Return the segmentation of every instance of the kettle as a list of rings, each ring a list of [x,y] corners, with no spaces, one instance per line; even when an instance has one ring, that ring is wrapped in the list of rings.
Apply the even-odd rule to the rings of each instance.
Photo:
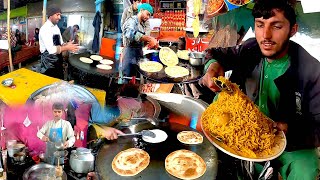
[[[84,148],[77,148],[76,150],[72,150],[71,152],[70,159],[70,165],[71,169],[75,171],[77,173],[86,173],[90,172],[94,170],[94,157],[92,154],[90,149]]]

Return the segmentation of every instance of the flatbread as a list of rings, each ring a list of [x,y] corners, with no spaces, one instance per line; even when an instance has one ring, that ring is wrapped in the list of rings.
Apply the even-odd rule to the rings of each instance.
[[[102,57],[98,55],[91,55],[90,58],[97,61],[103,60],[103,57]]]
[[[203,136],[200,134],[194,131],[183,131],[177,134],[177,139],[181,142],[185,144],[201,144],[203,141]]]
[[[169,66],[171,67],[166,67],[165,69],[165,73],[169,76],[174,78],[183,77],[189,75],[189,70],[186,68],[178,66]]]
[[[145,62],[141,62],[139,65],[140,69],[146,72],[157,72],[162,71],[160,70],[164,67],[163,66],[161,63],[153,61],[143,61]]]
[[[105,70],[109,70],[112,69],[112,66],[103,64],[100,64],[96,65],[97,68]]]
[[[191,59],[189,57],[189,51],[187,50],[178,50],[177,55],[180,59],[187,60]]]
[[[168,173],[178,178],[188,180],[195,179],[200,177],[205,173],[206,169],[206,164],[202,158],[198,155],[195,153],[191,151],[182,149],[183,150],[178,150],[171,153],[166,157],[165,162],[165,168]]]
[[[112,60],[104,59],[99,61],[101,62],[99,63],[109,65],[115,64],[114,63]]]
[[[167,66],[173,66],[177,65],[179,61],[178,58],[177,54],[171,49],[168,47],[164,47],[160,49],[159,54],[159,58],[162,63]]]
[[[166,132],[162,130],[158,129],[149,130],[155,134],[155,137],[153,138],[149,136],[142,136],[142,139],[147,142],[152,143],[158,143],[162,142],[166,140],[168,136]]]
[[[139,173],[143,170],[148,166],[150,162],[150,158],[149,154],[145,151],[137,148],[131,148],[126,150],[125,150],[118,153],[114,158],[112,162],[112,168],[114,172],[121,176],[133,176]]]
[[[81,57],[78,59],[84,63],[90,64],[93,63],[93,60],[89,58],[85,57]]]

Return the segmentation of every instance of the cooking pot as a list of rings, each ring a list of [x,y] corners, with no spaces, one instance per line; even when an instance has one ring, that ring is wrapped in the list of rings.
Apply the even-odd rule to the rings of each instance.
[[[24,144],[18,143],[19,144],[14,144],[10,146],[8,146],[8,149],[7,147],[9,157],[14,157],[14,154],[17,154],[21,152],[25,152],[25,146]]]
[[[204,53],[200,52],[191,52],[189,55],[190,59],[189,60],[190,64],[194,66],[199,66],[204,64],[204,61],[205,57]]]
[[[13,157],[14,161],[21,162],[23,162],[25,160],[26,154],[24,152],[20,152],[13,155]]]
[[[78,148],[75,150],[71,151],[70,160],[70,165],[71,169],[75,171],[77,173],[87,173],[94,170],[94,157],[89,149],[85,148]]]

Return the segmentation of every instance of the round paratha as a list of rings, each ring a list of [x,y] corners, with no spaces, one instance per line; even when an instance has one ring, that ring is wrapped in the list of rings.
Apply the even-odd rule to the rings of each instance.
[[[91,55],[90,58],[97,61],[103,60],[103,57],[102,57],[98,55]]]
[[[112,69],[112,66],[104,64],[100,64],[96,65],[97,68],[105,70],[108,70]]]
[[[118,153],[114,158],[112,162],[112,168],[114,172],[121,176],[133,176],[139,173],[143,170],[148,166],[150,162],[150,158],[149,154],[145,151],[137,148],[131,148],[126,150],[125,150]]]
[[[167,66],[174,66],[178,64],[179,62],[177,54],[171,49],[168,47],[164,47],[160,49],[159,54],[159,58],[162,63]]]
[[[203,141],[203,136],[197,132],[193,131],[183,131],[177,134],[177,139],[181,142],[185,144],[201,144]]]
[[[178,66],[170,66],[165,68],[165,73],[169,76],[175,78],[183,77],[189,75],[189,70],[186,68]]]
[[[202,158],[200,156],[193,152],[188,150],[178,150],[171,153],[166,157],[165,162],[165,168],[168,173],[178,178],[188,180],[195,179],[200,177],[205,173],[206,169],[206,164]]]
[[[115,64],[114,63],[112,60],[104,59],[99,61],[101,62],[99,63],[109,65]]]
[[[90,64],[93,63],[93,60],[89,58],[85,57],[81,57],[78,59],[84,63]]]
[[[141,62],[139,65],[140,69],[146,72],[157,72],[162,71],[160,70],[164,67],[163,66],[161,63],[153,61],[143,61],[145,62]]]

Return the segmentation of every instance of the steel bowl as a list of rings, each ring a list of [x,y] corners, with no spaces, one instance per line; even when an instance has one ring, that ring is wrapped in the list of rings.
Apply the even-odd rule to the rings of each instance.
[[[2,84],[3,86],[10,87],[13,83],[13,78],[8,78],[4,80],[3,79]]]
[[[205,57],[204,53],[200,52],[191,52],[189,55],[190,59],[189,60],[190,64],[194,66],[199,66],[204,64],[204,61]]]

